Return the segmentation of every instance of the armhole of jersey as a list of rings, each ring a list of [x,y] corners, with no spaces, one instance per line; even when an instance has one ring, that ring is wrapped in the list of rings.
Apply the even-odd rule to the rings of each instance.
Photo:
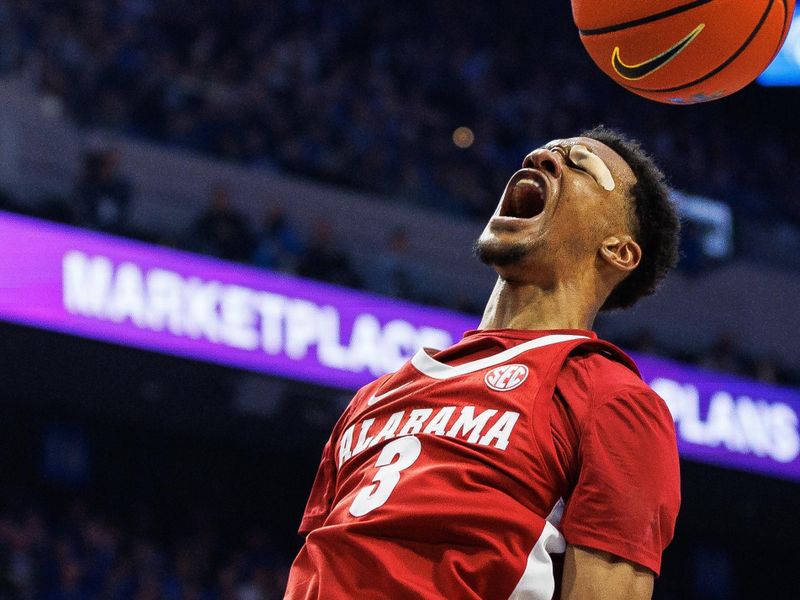
[[[545,443],[552,447],[552,441],[549,437],[542,439],[537,435],[537,431],[550,433],[550,420],[552,399],[557,386],[558,378],[566,362],[577,349],[584,347],[593,347],[600,353],[630,369],[638,377],[642,377],[634,362],[622,350],[611,344],[602,340],[576,340],[563,347],[552,362],[542,384],[533,400],[529,434],[532,438],[535,449],[540,459],[553,472],[557,472],[561,468],[555,461],[555,449],[543,447]]]

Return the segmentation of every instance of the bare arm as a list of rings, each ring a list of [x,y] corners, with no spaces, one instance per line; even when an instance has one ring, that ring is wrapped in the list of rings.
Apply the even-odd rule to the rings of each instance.
[[[654,575],[650,570],[607,553],[574,546],[568,546],[566,553],[562,584],[561,600],[650,600],[652,596]]]

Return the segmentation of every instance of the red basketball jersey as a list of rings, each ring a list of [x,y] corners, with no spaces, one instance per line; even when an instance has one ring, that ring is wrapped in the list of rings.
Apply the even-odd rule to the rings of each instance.
[[[445,352],[420,351],[396,373],[385,376],[360,390],[339,420],[326,447],[300,529],[307,539],[292,567],[286,595],[287,599],[513,599],[550,600],[557,585],[551,555],[565,552],[567,542],[608,551],[658,572],[661,553],[671,538],[679,504],[677,451],[672,419],[662,400],[642,382],[632,361],[619,350],[586,331],[534,331],[500,330],[472,332]]]

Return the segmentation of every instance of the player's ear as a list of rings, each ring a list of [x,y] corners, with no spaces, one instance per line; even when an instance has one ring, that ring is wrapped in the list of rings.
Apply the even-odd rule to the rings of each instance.
[[[602,244],[600,250],[600,256],[605,262],[619,270],[628,273],[634,270],[639,264],[641,260],[642,254],[640,246],[628,235],[612,236],[605,239]]]

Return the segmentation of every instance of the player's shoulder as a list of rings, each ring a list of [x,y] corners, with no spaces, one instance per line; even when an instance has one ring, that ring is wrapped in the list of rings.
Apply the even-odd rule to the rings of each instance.
[[[380,376],[359,388],[355,393],[354,398],[365,397],[370,395],[380,388],[390,379],[394,377],[397,374],[393,372],[391,373],[387,373]]]
[[[589,418],[593,414],[601,414],[604,407],[613,406],[613,413],[617,415],[637,413],[651,424],[662,423],[661,430],[674,433],[672,416],[665,402],[641,377],[633,361],[620,350],[610,345],[589,344],[584,347],[578,347],[569,356],[562,366],[557,385],[562,397],[571,405],[574,414],[581,420]]]
[[[392,372],[380,376],[361,387],[355,393],[342,414],[340,421],[345,421],[353,418],[361,411],[369,407],[371,403],[371,399],[375,397],[391,379],[395,377],[398,373]]]
[[[652,390],[641,377],[633,360],[621,350],[610,344],[603,342],[597,342],[578,346],[572,350],[562,366],[558,381],[570,380],[580,382],[582,387],[588,390],[595,401],[601,401],[621,393],[631,394],[654,395]]]

